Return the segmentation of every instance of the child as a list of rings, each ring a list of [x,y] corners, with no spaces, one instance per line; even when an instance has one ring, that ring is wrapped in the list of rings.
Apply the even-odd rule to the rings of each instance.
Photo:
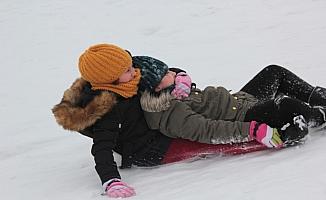
[[[326,108],[320,106],[326,106],[326,89],[319,87],[312,87],[291,72],[280,66],[272,65],[264,69],[254,78],[239,92],[231,94],[224,87],[207,87],[202,91],[195,88],[191,88],[191,79],[184,74],[181,76],[172,72],[167,73],[165,77],[161,80],[157,80],[157,84],[150,87],[155,89],[145,91],[141,98],[141,104],[144,111],[146,120],[150,128],[155,129],[168,136],[174,138],[182,138],[203,143],[214,144],[234,143],[248,141],[254,139],[269,147],[274,147],[278,148],[284,145],[291,145],[295,144],[308,133],[307,122],[312,126],[317,127],[325,123],[325,112]],[[175,89],[183,91],[186,95],[178,96],[174,91]],[[183,89],[187,85],[187,90]],[[307,105],[308,102],[311,106]]]
[[[61,102],[52,109],[57,122],[67,130],[77,131],[94,139],[91,152],[94,158],[96,164],[95,168],[102,182],[103,187],[109,197],[127,197],[135,195],[135,190],[126,183],[122,181],[113,156],[113,150],[122,156],[121,168],[129,168],[133,165],[142,166],[151,166],[161,164],[171,142],[171,139],[154,130],[150,130],[147,125],[140,106],[139,97],[137,94],[139,81],[141,77],[140,70],[134,68],[131,56],[124,50],[117,46],[108,44],[100,44],[89,47],[79,58],[79,70],[82,78],[77,79],[68,90],[66,90]],[[157,60],[152,60],[152,64],[159,66],[155,73],[158,76],[160,70],[163,70],[162,76],[166,73],[167,67]],[[138,58],[138,61],[149,61],[146,59]]]

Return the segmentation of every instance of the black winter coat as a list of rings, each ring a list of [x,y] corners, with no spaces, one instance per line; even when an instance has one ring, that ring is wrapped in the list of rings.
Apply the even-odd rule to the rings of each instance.
[[[152,166],[160,164],[167,149],[171,141],[171,139],[163,135],[158,131],[149,129],[145,120],[140,104],[138,95],[127,99],[108,91],[92,91],[89,83],[82,79],[77,79],[69,89],[65,91],[62,101],[52,109],[58,123],[66,129],[80,132],[84,135],[93,138],[93,144],[91,152],[94,157],[96,165],[95,168],[102,182],[102,184],[113,178],[121,178],[114,160],[113,151],[119,153],[122,157],[121,168],[128,168],[133,165],[144,166]]]

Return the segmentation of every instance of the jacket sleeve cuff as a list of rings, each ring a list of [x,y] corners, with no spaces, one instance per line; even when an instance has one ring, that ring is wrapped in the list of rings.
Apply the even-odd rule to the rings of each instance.
[[[105,184],[104,182],[102,186],[103,188],[103,193],[105,193],[108,186],[109,185],[113,182],[119,182],[122,180],[118,178],[114,178],[112,179],[111,179],[105,182]]]

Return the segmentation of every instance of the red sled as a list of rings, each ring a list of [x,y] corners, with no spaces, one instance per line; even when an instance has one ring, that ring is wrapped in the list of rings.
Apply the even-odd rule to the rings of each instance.
[[[257,151],[266,150],[267,147],[255,141],[231,144],[208,144],[196,142],[191,141],[183,139],[174,139],[171,144],[163,160],[163,164],[165,164],[182,161],[182,160],[186,160],[198,157],[201,157],[209,155],[235,155],[248,153]]]

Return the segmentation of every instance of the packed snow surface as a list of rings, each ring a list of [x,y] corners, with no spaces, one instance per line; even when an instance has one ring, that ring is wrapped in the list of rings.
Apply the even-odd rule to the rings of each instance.
[[[78,134],[66,131],[57,125],[51,112],[52,106],[60,101],[64,90],[79,76],[77,65],[78,57],[88,46],[99,43],[113,43],[128,49],[135,55],[148,55],[162,60],[169,65],[186,69],[200,88],[210,85],[223,86],[236,92],[261,69],[270,64],[278,64],[286,67],[313,85],[326,86],[326,62],[325,58],[326,40],[326,1],[320,0],[250,0],[246,1],[228,0],[159,0],[155,1],[145,0],[100,0],[96,1],[58,0],[51,1],[33,0],[26,1],[12,0],[0,0],[0,60],[1,64],[0,93],[0,189],[0,199],[6,200],[31,199],[36,200],[107,199],[101,195],[101,184],[94,168],[94,162],[90,152],[92,141]],[[326,133],[313,131],[304,145],[277,151],[265,151],[230,157],[216,156],[212,158],[194,161],[190,161],[149,169],[134,168],[120,171],[124,181],[136,189],[137,195],[130,199],[163,200],[170,199],[187,200],[210,199],[232,200],[236,199],[249,200],[287,200],[326,199]]]

